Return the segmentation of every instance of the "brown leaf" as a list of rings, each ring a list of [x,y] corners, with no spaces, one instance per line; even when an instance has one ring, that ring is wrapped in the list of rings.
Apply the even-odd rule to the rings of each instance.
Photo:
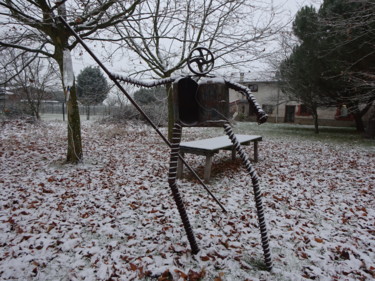
[[[37,276],[38,272],[38,268],[36,266],[32,271],[33,275],[36,276]]]
[[[57,181],[55,180],[57,179],[53,176],[50,177],[46,180],[49,182]]]
[[[24,233],[23,229],[21,227],[17,226],[16,228],[16,232],[17,234],[21,234]]]
[[[218,277],[216,277],[215,276],[214,281],[223,281],[222,277],[225,275],[224,272],[220,272]]]
[[[185,280],[188,278],[188,275],[181,271],[177,269],[176,269],[173,271],[179,275],[179,276]]]
[[[194,271],[190,269],[188,275],[188,280],[191,281],[198,281],[202,279],[205,275],[205,273],[206,273],[204,269],[203,268],[201,272],[198,272],[200,273]]]
[[[81,218],[85,218],[84,219],[89,217],[91,215],[87,212],[83,214],[82,213]]]
[[[282,197],[278,197],[275,195],[271,196],[274,197],[272,198],[278,201],[283,201],[283,198]]]
[[[133,260],[127,256],[125,256],[121,255],[120,258],[121,259],[126,262],[130,262],[128,261]]]
[[[32,236],[30,235],[26,235],[22,237],[21,242],[29,240]]]
[[[138,277],[140,279],[142,279],[145,275],[144,271],[143,266],[142,266],[137,269],[139,270]]]
[[[168,269],[158,278],[158,281],[171,281],[173,280],[173,276],[171,274]]]
[[[199,258],[203,261],[208,261],[211,259],[207,256],[202,256]]]
[[[137,204],[131,203],[129,205],[133,210],[138,209],[139,206],[135,205]]]
[[[320,238],[317,237],[313,239],[318,243],[323,243],[324,240]]]
[[[136,271],[138,268],[135,264],[131,263],[129,263],[130,267],[132,271]]]
[[[348,250],[347,249],[343,249],[340,253],[340,258],[344,260],[349,260],[350,258],[350,254]]]
[[[228,241],[223,241],[221,240],[219,241],[220,243],[221,244],[226,248],[228,249],[229,248],[229,244]]]
[[[47,233],[49,233],[52,229],[56,227],[56,223],[53,222],[53,223],[49,225],[47,229]]]
[[[54,191],[47,189],[43,187],[42,190],[43,193],[51,194],[55,192]]]

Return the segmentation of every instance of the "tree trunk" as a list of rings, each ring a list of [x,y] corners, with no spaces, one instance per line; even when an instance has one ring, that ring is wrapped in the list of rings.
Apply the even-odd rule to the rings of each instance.
[[[69,78],[64,77],[64,68],[70,66],[71,69],[65,69],[67,76],[72,75],[72,81],[68,81],[72,84],[70,89],[69,98],[66,102],[67,115],[68,137],[68,142],[66,163],[76,164],[82,161],[83,157],[81,134],[80,117],[78,104],[77,97],[76,87],[74,79],[72,62],[71,57],[64,63],[64,49],[67,49],[70,34],[64,29],[54,38],[54,43],[55,49],[54,58],[58,64],[63,82],[64,90],[69,90],[65,88],[70,85],[65,85],[64,80]],[[59,6],[58,10],[58,14],[62,16],[66,19],[66,9],[64,1],[63,4]]]
[[[79,110],[76,93],[76,87],[74,82],[73,86],[70,90],[70,97],[67,103],[68,128],[68,142],[67,159],[67,163],[76,164],[82,161],[83,157],[82,147],[81,134],[80,119]]]
[[[371,107],[373,102],[368,102],[365,107],[361,110],[358,105],[358,103],[350,104],[349,105],[353,113],[354,118],[356,126],[356,130],[361,133],[365,131],[365,126],[363,121],[362,118],[368,111]]]
[[[315,134],[319,134],[319,127],[318,116],[317,109],[315,108],[313,109],[312,110],[312,114],[314,122],[314,128]]]
[[[37,120],[40,120],[41,119],[40,114],[41,107],[40,100],[38,100],[36,105],[35,108],[36,112],[35,110],[35,116]]]
[[[87,116],[86,120],[90,120],[90,105],[87,105]]]
[[[168,83],[166,86],[166,89],[168,97],[168,140],[170,140],[171,142],[173,132],[174,122],[175,124],[174,113],[174,101],[173,97],[172,84]]]
[[[63,117],[63,121],[65,121],[65,102],[63,102],[62,105],[62,111]]]
[[[365,138],[370,138],[374,139],[375,137],[375,110],[372,110],[372,112],[369,117],[365,131]]]
[[[358,132],[364,132],[365,128],[362,118],[362,113],[358,110],[356,110],[353,114],[356,126],[357,133]]]

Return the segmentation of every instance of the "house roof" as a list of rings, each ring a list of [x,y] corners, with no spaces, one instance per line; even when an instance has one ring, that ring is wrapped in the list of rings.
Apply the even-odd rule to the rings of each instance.
[[[249,83],[273,83],[277,82],[277,80],[275,76],[275,73],[270,71],[263,71],[259,72],[237,72],[229,73],[231,74],[225,76],[226,79],[234,81],[240,83],[248,84]]]

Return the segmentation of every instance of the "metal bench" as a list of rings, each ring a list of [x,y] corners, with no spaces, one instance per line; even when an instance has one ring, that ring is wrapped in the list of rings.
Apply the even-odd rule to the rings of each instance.
[[[206,156],[206,159],[204,171],[204,180],[209,183],[211,172],[212,162],[213,156],[221,150],[232,150],[232,159],[235,159],[236,152],[230,139],[226,136],[220,136],[222,137],[217,137],[199,140],[187,142],[180,142],[180,153],[182,157],[187,153]],[[237,138],[241,145],[249,145],[252,141],[254,144],[254,161],[258,163],[258,142],[263,140],[261,136],[253,135],[236,135]],[[183,174],[183,167],[182,162],[183,161],[179,160],[177,174],[178,178],[181,178]]]

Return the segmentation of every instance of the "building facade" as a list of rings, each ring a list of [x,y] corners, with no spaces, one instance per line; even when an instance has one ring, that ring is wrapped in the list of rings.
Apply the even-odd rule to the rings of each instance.
[[[277,81],[271,81],[244,81],[240,83],[250,88],[257,101],[268,115],[268,122],[279,123],[291,123],[307,125],[313,125],[313,118],[306,106],[305,106],[297,101],[290,101],[282,92]],[[355,126],[354,118],[348,112],[345,106],[341,106],[340,108],[318,108],[318,113],[319,125],[326,126]],[[243,121],[256,121],[255,115],[244,96],[236,91],[230,90],[230,110],[236,120]]]

